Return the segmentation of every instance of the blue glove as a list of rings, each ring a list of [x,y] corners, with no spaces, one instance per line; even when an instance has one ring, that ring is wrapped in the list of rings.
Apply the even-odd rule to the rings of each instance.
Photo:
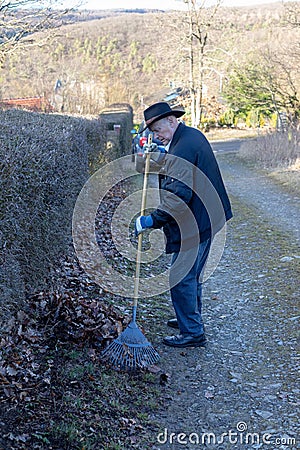
[[[153,224],[153,220],[150,214],[149,216],[140,216],[136,219],[135,226],[135,235],[137,236],[141,233],[145,231],[147,228],[151,228]]]

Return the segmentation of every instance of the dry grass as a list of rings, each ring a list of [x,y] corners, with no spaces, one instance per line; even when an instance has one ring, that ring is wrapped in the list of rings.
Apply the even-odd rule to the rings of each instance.
[[[253,162],[258,166],[266,169],[275,168],[287,168],[293,166],[300,156],[300,133],[296,131],[292,131],[284,133],[279,133],[267,134],[250,141],[245,141],[242,145],[239,153],[240,157],[248,161]]]
[[[269,173],[269,176],[276,182],[280,184],[287,190],[293,194],[300,195],[300,158],[298,158],[294,164],[287,168],[281,169],[277,169]]]
[[[262,136],[256,139],[244,142],[240,149],[239,156],[243,159],[252,164],[257,168],[265,170],[270,177],[276,182],[279,183],[286,189],[292,193],[300,194],[300,133],[295,131],[284,133],[275,133]]]
[[[225,128],[214,128],[216,129],[212,129],[208,132],[205,132],[205,135],[209,141],[223,140],[236,139],[244,139],[256,137],[258,136],[257,130],[253,129],[247,129]]]

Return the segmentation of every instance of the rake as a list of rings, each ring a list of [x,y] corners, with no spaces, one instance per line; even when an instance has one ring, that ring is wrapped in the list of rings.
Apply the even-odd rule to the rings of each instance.
[[[101,354],[101,359],[105,360],[118,370],[131,370],[133,371],[145,368],[156,363],[159,359],[159,354],[152,346],[150,342],[146,338],[136,323],[136,317],[139,285],[141,260],[142,242],[142,232],[138,237],[138,242],[136,260],[136,266],[134,284],[134,295],[132,309],[132,317],[131,321],[127,327]],[[144,215],[146,206],[146,198],[148,178],[150,163],[150,153],[146,152],[145,168],[144,175],[142,196],[141,209],[141,215]],[[150,133],[148,137],[148,145],[152,144],[152,134]]]

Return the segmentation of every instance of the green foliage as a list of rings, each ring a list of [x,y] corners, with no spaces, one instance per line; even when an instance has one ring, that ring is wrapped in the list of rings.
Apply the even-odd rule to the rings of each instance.
[[[277,124],[278,120],[278,115],[276,111],[275,113],[271,114],[270,121],[270,126],[275,129],[276,129]]]
[[[281,50],[281,54],[272,50],[266,50],[257,55],[249,55],[245,64],[238,65],[234,68],[226,85],[224,91],[224,96],[231,107],[247,115],[247,123],[253,126],[255,119],[260,126],[264,121],[263,117],[270,118],[274,112],[286,112],[291,121],[295,123],[299,117],[300,99],[299,60],[297,60],[297,49],[295,48],[289,59]],[[257,113],[257,118],[253,117]]]
[[[261,112],[259,115],[259,127],[264,127],[266,123],[266,121],[264,116]]]
[[[246,126],[250,128],[257,128],[259,123],[259,114],[258,110],[254,109],[249,111],[248,112],[246,116]]]
[[[62,43],[58,43],[58,44],[54,51],[53,55],[55,59],[56,60],[61,59],[65,52],[65,47]]]
[[[231,108],[246,115],[250,114],[247,120],[253,124],[252,110],[258,111],[258,115],[261,112],[267,116],[276,110],[276,106],[274,103],[274,97],[270,88],[270,85],[261,67],[258,65],[249,63],[249,65],[235,68],[231,75],[229,80],[225,87],[223,94]]]
[[[235,123],[235,119],[236,115],[233,109],[230,109],[226,111],[221,115],[218,120],[218,124],[221,126],[233,126]]]
[[[214,128],[216,125],[216,120],[212,117],[208,117],[202,116],[201,119],[200,128],[207,132],[211,129],[209,128]]]
[[[247,113],[245,122],[247,127],[252,128],[257,128],[262,127],[264,126],[266,122],[265,118],[263,114],[258,111],[260,110],[255,109],[253,110],[252,110]]]
[[[139,42],[138,42],[134,40],[130,43],[130,52],[129,57],[133,59],[137,57],[139,49]]]
[[[153,55],[149,53],[148,53],[144,59],[143,60],[143,69],[142,69],[144,73],[151,74],[156,71],[157,67],[157,63]]]

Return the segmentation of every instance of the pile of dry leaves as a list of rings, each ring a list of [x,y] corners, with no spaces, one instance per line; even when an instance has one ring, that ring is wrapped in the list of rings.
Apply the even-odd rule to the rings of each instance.
[[[0,402],[11,401],[16,402],[24,400],[29,401],[32,393],[38,384],[49,384],[48,367],[41,367],[42,355],[47,353],[49,349],[55,347],[58,343],[72,342],[78,346],[87,346],[91,348],[100,349],[115,338],[128,325],[128,318],[124,318],[120,312],[106,301],[105,295],[88,277],[81,269],[76,261],[67,260],[60,274],[62,280],[60,290],[55,292],[40,292],[28,299],[26,310],[21,310],[13,317],[9,321],[1,334],[0,347],[0,383],[2,388],[0,392]]]

